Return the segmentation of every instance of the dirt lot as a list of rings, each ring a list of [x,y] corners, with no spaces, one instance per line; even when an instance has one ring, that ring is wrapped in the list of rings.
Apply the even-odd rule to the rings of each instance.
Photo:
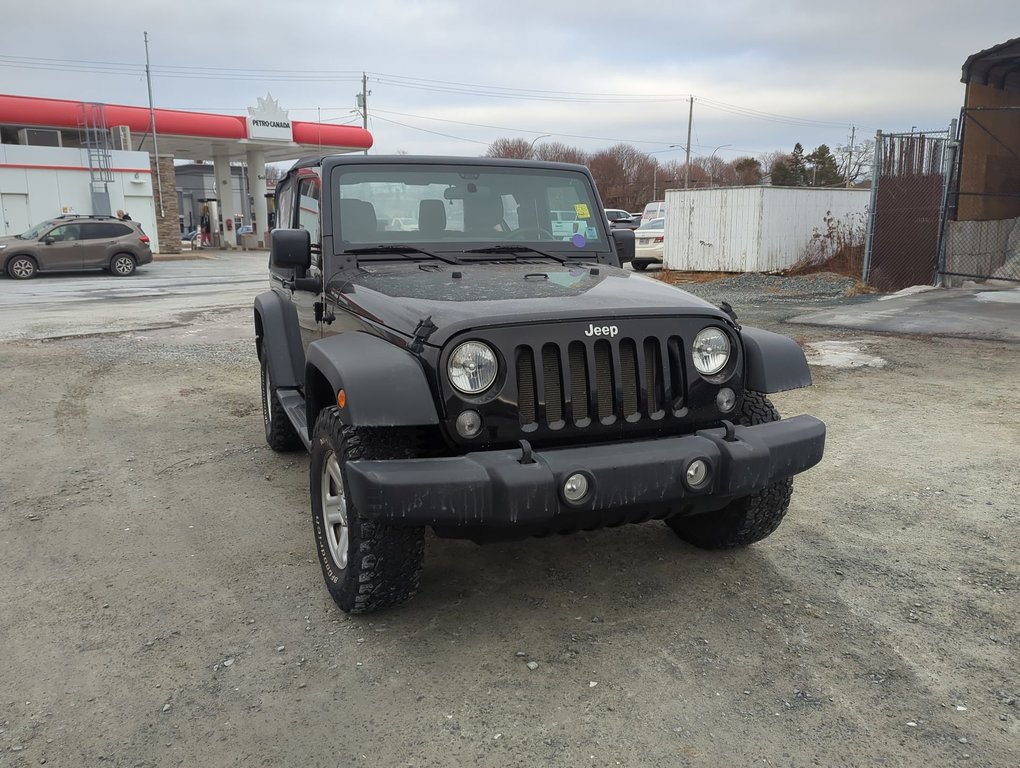
[[[775,396],[783,414],[814,413],[830,426],[826,459],[797,481],[790,516],[773,537],[745,551],[717,554],[690,549],[659,523],[495,547],[429,538],[422,593],[404,608],[356,619],[337,612],[323,587],[311,543],[305,456],[276,456],[264,446],[247,308],[197,314],[180,327],[110,336],[0,343],[4,434],[0,478],[0,646],[0,766],[279,766],[753,766],[1020,766],[1020,611],[1018,346],[986,342],[861,335],[778,323],[803,308],[782,307],[749,312],[757,321],[798,335],[802,341],[857,340],[862,351],[885,360],[884,367],[814,368],[816,387]]]

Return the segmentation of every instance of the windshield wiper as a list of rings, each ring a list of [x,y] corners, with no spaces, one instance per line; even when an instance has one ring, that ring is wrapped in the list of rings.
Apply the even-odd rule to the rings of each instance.
[[[353,255],[388,254],[396,254],[403,255],[408,257],[412,254],[420,254],[451,264],[459,264],[459,261],[451,257],[443,255],[419,248],[415,246],[403,244],[378,244],[380,245],[367,246],[344,250],[343,253]]]
[[[525,252],[533,253],[544,257],[549,258],[562,264],[567,264],[569,259],[547,252],[523,245],[500,245],[467,250],[463,253],[496,254],[513,254]]]

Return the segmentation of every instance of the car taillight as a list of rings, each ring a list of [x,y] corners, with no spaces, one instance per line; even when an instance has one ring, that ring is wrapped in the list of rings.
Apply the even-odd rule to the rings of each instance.
[[[150,239],[147,235],[143,234],[141,234],[139,238],[140,242],[144,244],[148,244],[150,243]]]
[[[658,243],[660,243],[664,242],[664,236],[658,236],[656,237],[655,237],[653,242]]]

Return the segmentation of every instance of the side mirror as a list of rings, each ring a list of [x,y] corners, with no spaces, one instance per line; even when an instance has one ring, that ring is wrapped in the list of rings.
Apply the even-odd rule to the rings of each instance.
[[[277,268],[288,269],[307,270],[311,263],[311,247],[310,234],[307,230],[297,229],[276,229],[271,232],[270,247],[270,265]]]
[[[635,255],[635,236],[633,230],[622,228],[615,228],[610,231],[615,244],[621,266],[626,263],[632,261]]]
[[[52,245],[55,241],[55,239],[51,237],[45,237],[42,242],[46,245]]]

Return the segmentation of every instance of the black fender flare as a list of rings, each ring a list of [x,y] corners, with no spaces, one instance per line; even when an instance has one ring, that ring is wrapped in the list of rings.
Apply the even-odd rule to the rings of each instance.
[[[761,329],[744,326],[740,332],[744,346],[746,365],[746,375],[744,384],[747,389],[764,393],[773,393],[810,386],[812,382],[811,375],[805,354],[796,341],[789,337]]]
[[[261,361],[263,355],[269,355],[267,360],[271,380],[276,387],[299,388],[304,382],[304,354],[296,308],[292,302],[287,301],[276,292],[271,290],[255,296],[254,304],[257,353]]]
[[[344,390],[346,402],[341,411],[341,419],[346,424],[354,426],[385,427],[435,425],[439,423],[436,407],[422,364],[412,353],[381,338],[361,332],[334,335],[314,342],[308,346],[305,370],[305,391],[308,425],[311,430],[320,409],[335,404],[338,391]],[[328,382],[329,392],[323,392],[322,379]]]

